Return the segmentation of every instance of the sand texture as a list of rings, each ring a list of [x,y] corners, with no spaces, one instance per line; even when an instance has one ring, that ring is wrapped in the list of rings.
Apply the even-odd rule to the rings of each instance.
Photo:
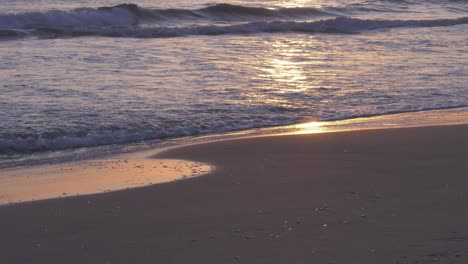
[[[172,150],[161,155],[166,158],[185,159],[216,165],[216,170],[206,176],[134,189],[101,194],[42,201],[0,207],[0,263],[88,264],[99,263],[213,263],[309,263],[378,264],[393,263],[468,263],[468,125],[360,131],[304,135],[295,135],[233,140],[189,146]]]

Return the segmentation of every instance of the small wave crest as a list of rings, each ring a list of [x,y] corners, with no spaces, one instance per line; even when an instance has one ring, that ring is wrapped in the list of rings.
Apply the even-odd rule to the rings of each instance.
[[[319,8],[299,7],[283,8],[273,9],[257,7],[248,7],[239,5],[225,4],[219,4],[196,10],[200,13],[207,14],[213,16],[222,17],[226,17],[226,15],[247,16],[260,17],[297,17],[319,15],[330,15],[331,13]]]

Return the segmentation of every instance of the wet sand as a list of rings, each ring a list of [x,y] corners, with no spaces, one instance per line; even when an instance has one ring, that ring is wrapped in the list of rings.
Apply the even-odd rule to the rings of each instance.
[[[344,263],[348,264],[383,263],[468,263],[468,125],[357,131],[317,134],[281,136],[231,140],[183,147],[160,154],[162,158],[185,159],[216,165],[216,170],[206,176],[123,191],[10,205],[0,207],[0,263],[265,263]]]
[[[98,159],[47,165],[13,168],[0,170],[0,205],[63,197],[91,194],[120,190],[185,179],[206,174],[212,169],[209,165],[188,161],[164,159],[160,160],[144,157],[138,153],[117,156],[112,159]]]

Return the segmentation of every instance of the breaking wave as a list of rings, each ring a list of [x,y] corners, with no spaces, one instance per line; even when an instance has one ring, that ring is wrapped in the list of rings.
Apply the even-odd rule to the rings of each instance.
[[[5,29],[26,29],[39,28],[93,27],[120,26],[134,26],[144,23],[172,20],[189,20],[197,19],[210,20],[243,21],[251,19],[257,19],[280,18],[285,19],[290,18],[307,17],[323,15],[329,15],[329,12],[316,8],[283,8],[273,9],[227,4],[219,4],[203,8],[193,10],[187,9],[148,9],[140,7],[135,4],[123,4],[110,7],[88,8],[81,8],[68,11],[53,10],[46,12],[34,12],[15,14],[6,14],[0,15],[0,28]]]

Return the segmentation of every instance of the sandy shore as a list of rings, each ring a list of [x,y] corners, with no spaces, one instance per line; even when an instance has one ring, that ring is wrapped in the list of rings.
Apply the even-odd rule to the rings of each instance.
[[[197,145],[176,149],[162,154],[163,158],[186,159],[213,164],[218,168],[211,174],[197,178],[116,192],[27,203],[0,207],[0,263],[81,263],[331,263],[360,264],[373,263],[468,263],[468,125],[360,131],[304,135],[295,135],[232,140]]]

